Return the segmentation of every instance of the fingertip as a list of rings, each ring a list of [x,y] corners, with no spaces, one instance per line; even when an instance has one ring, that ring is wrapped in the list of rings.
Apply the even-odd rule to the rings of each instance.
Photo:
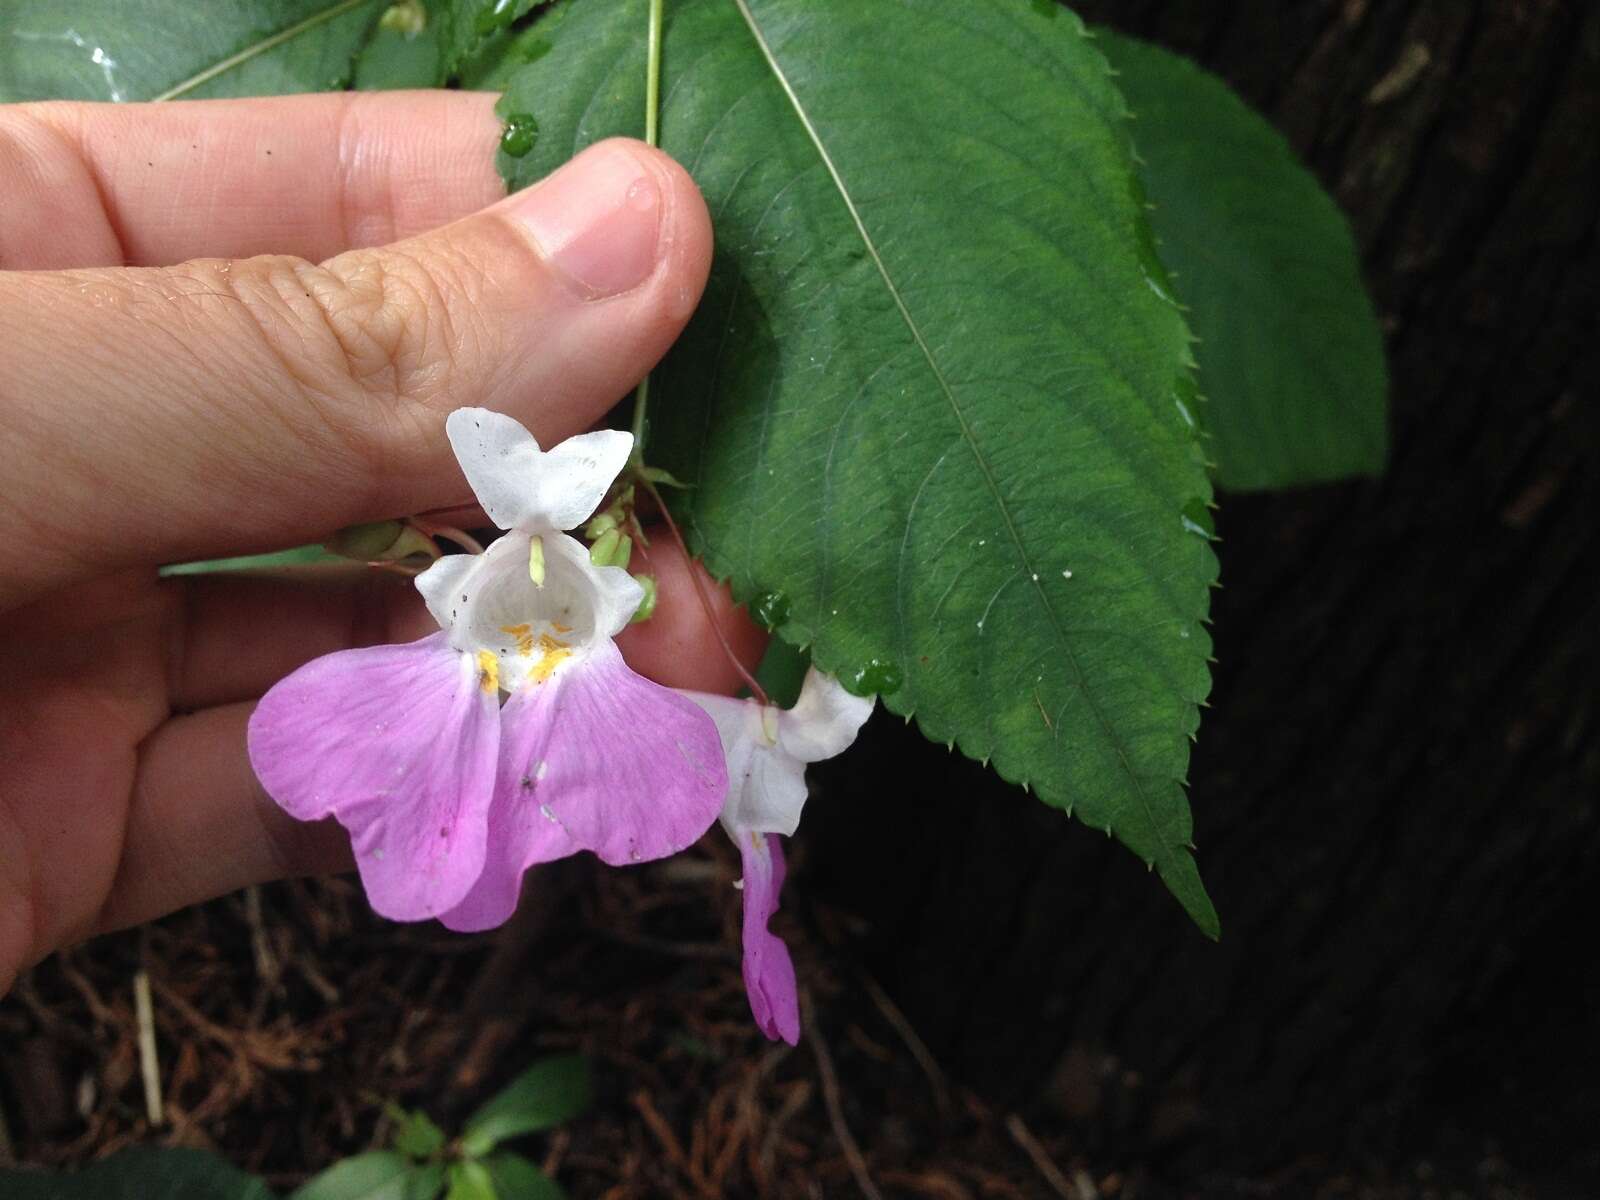
[[[670,343],[697,305],[709,274],[712,238],[710,217],[699,191],[689,174],[667,154],[633,138],[611,138],[594,144],[537,183],[507,199],[498,209],[524,231],[576,300],[593,303],[626,297],[630,305],[641,305],[634,317],[656,326]]]
[[[687,170],[664,151],[630,139],[614,139],[649,163],[659,182],[664,199],[661,300],[666,319],[674,326],[674,334],[686,323],[701,299],[712,264],[714,242],[711,218],[702,194]]]

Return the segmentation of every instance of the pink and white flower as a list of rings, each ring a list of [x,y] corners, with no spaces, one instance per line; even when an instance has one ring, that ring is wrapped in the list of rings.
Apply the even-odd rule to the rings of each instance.
[[[510,918],[526,868],[585,849],[616,866],[664,857],[691,845],[717,816],[728,783],[715,725],[694,703],[628,669],[613,640],[639,607],[644,588],[620,567],[595,567],[584,545],[562,531],[581,525],[602,500],[631,453],[631,435],[609,430],[574,437],[546,451],[513,419],[479,408],[450,413],[446,431],[463,470],[489,519],[506,531],[483,555],[442,557],[415,581],[441,631],[410,644],[341,651],[309,663],[268,691],[249,722],[250,761],[267,792],[290,814],[304,821],[333,816],[350,832],[360,875],[373,909],[395,920],[440,919],[453,930],[484,930]]]
[[[754,1020],[769,1038],[798,1043],[800,1024],[795,970],[785,942],[769,930],[786,874],[780,835],[793,836],[808,794],[804,766],[844,752],[872,711],[874,701],[849,694],[834,678],[812,669],[808,672],[796,704],[790,710],[708,693],[684,692],[714,719],[727,761],[728,785],[721,813],[722,826],[739,849],[743,867],[743,974]]]

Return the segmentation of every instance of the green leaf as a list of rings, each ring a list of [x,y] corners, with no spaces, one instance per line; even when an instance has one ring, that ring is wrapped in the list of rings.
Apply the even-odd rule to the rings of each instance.
[[[1096,828],[1113,832],[1152,865],[1204,930],[1218,925],[1190,855],[1191,821],[1182,785],[1200,702],[1209,690],[1207,608],[1217,560],[1186,514],[1211,499],[1202,446],[1179,406],[1192,387],[1188,333],[1154,253],[1131,155],[1124,102],[1077,17],[1044,15],[1028,0],[678,0],[666,8],[662,144],[696,176],[715,220],[717,255],[705,300],[653,383],[651,461],[697,486],[678,499],[695,544],[741,599],[777,592],[790,602],[781,634],[858,688],[880,688],[887,706]],[[533,116],[544,131],[534,152],[499,164],[514,185],[540,178],[581,145],[643,125],[645,0],[571,4],[546,57],[515,75],[500,112]]]
[[[392,1144],[394,1149],[413,1159],[430,1159],[441,1151],[447,1140],[445,1132],[422,1111],[408,1112],[397,1108],[392,1111],[398,1122]]]
[[[757,679],[773,703],[785,708],[792,707],[797,701],[810,665],[810,657],[806,652],[795,647],[781,637],[771,639],[756,672]],[[759,600],[751,605],[752,613],[757,613],[761,606]]]
[[[1345,218],[1312,175],[1299,165],[1284,138],[1215,77],[1180,56],[1105,31],[1099,36],[1136,118],[1134,133],[1160,251],[1199,340],[1200,387],[1209,401],[1203,415],[1220,486],[1238,491],[1305,484],[1382,471],[1387,452],[1386,373],[1381,333],[1361,281],[1356,248]]]
[[[289,1200],[411,1200],[408,1188],[415,1171],[410,1162],[401,1154],[394,1151],[373,1151],[342,1160],[311,1179],[290,1195]]]
[[[320,545],[309,545],[265,554],[169,565],[161,568],[159,574],[164,577],[259,569],[329,562],[349,562],[349,560],[330,553]]]
[[[445,1200],[499,1200],[493,1178],[483,1164],[473,1161],[452,1163],[449,1168],[449,1186]]]
[[[355,62],[353,85],[356,90],[383,90],[438,87],[446,80],[440,44],[440,23],[451,11],[447,0],[403,0],[388,8]]]
[[[48,99],[74,99],[123,101],[277,94],[342,88],[350,80],[353,60],[385,6],[384,0],[148,0],[136,4],[96,0],[0,0],[0,102]]]
[[[446,70],[453,75],[472,56],[482,51],[487,41],[505,34],[512,24],[533,9],[541,0],[453,0],[448,17],[443,26],[442,41]]]
[[[403,1200],[435,1200],[444,1188],[446,1176],[446,1165],[442,1162],[433,1162],[416,1167],[408,1177]]]
[[[462,1140],[468,1154],[480,1157],[502,1141],[555,1126],[582,1112],[592,1101],[592,1086],[588,1062],[583,1056],[574,1054],[547,1058],[537,1063],[488,1101],[465,1122]]]
[[[501,1152],[487,1159],[484,1164],[491,1175],[498,1200],[567,1200],[564,1190],[526,1158],[511,1152]]]
[[[466,90],[503,91],[515,73],[527,64],[534,62],[549,52],[550,46],[545,25],[551,18],[547,17],[539,26],[517,30],[490,38],[460,65],[457,76],[460,86]]]
[[[125,1150],[73,1173],[62,1173],[25,1170],[0,1170],[0,1194],[8,1200],[149,1200],[155,1196],[163,1200],[273,1200],[273,1194],[262,1181],[241,1171],[213,1154],[200,1150],[141,1147]]]

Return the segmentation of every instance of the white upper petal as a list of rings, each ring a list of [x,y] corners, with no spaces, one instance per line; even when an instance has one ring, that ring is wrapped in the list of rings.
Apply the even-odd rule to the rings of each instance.
[[[874,700],[852,695],[833,677],[809,667],[799,698],[793,708],[780,712],[778,720],[778,740],[785,753],[803,762],[814,762],[836,756],[850,746],[873,709]]]
[[[632,434],[612,429],[577,435],[544,452],[530,433],[511,417],[480,408],[461,408],[448,415],[446,431],[461,468],[486,514],[499,528],[533,532],[574,529],[592,514],[625,464],[632,449]]]

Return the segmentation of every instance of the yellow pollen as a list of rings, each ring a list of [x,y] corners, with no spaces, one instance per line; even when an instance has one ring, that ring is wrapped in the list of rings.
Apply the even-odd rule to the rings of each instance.
[[[516,639],[516,649],[521,656],[526,657],[531,655],[534,643],[534,638],[529,625],[525,624],[501,626],[500,631],[509,635]]]
[[[548,680],[563,660],[571,657],[572,651],[565,644],[546,634],[541,634],[538,638],[538,648],[542,655],[530,672],[530,679],[535,683],[542,684]]]
[[[480,686],[487,693],[493,693],[498,691],[498,662],[492,651],[480,650],[476,656],[480,674]]]
[[[564,625],[558,622],[552,622],[552,627],[557,633],[564,634],[572,631],[572,627]]]

